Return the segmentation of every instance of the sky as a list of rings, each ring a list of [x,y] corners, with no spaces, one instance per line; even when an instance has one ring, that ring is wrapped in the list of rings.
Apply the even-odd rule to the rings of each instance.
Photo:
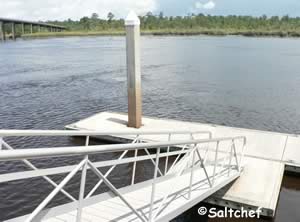
[[[90,16],[93,12],[98,13],[101,18],[105,18],[110,11],[119,18],[124,18],[130,10],[134,10],[138,15],[143,15],[150,11],[157,13],[163,11],[165,15],[172,16],[181,15],[186,15],[190,13],[199,13],[215,15],[245,15],[260,16],[264,14],[270,16],[275,15],[279,16],[288,15],[294,17],[300,16],[300,0],[0,0],[0,17],[22,19],[38,21],[55,20],[65,20],[69,18],[77,20],[84,16]]]

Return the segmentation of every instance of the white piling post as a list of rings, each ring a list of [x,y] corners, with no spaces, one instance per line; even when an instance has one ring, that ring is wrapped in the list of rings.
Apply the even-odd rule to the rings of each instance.
[[[141,84],[140,51],[140,21],[137,15],[132,11],[128,15],[125,21],[126,32],[127,60],[127,70],[128,92],[128,127],[140,128],[142,125],[142,105]]]

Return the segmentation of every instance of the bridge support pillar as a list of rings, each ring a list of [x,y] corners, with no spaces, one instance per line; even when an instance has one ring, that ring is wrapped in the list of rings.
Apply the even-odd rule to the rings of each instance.
[[[132,11],[130,12],[125,21],[126,33],[127,69],[128,98],[128,127],[139,128],[142,126],[142,109],[141,80],[140,57],[140,21],[136,14]]]
[[[0,37],[1,41],[5,41],[5,24],[4,26],[5,23],[0,21]]]
[[[41,32],[41,26],[39,24],[38,28],[38,32]]]
[[[16,38],[16,33],[15,24],[13,21],[12,26],[12,39],[15,40]]]
[[[22,33],[24,36],[25,32],[25,25],[26,24],[22,23]]]
[[[33,24],[30,24],[30,29],[32,35],[33,33]]]

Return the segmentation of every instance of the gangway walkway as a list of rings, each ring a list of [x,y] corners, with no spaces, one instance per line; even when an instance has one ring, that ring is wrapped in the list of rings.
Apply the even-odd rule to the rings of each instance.
[[[8,220],[12,222],[19,221],[25,222],[38,221],[56,222],[61,221],[144,221],[169,221],[195,205],[239,177],[242,167],[243,152],[246,142],[246,137],[216,138],[211,138],[211,132],[181,132],[177,131],[146,132],[141,131],[135,132],[135,138],[131,144],[97,145],[90,145],[89,140],[90,136],[101,135],[117,135],[134,134],[130,132],[114,132],[72,131],[0,131],[0,145],[1,150],[0,161],[23,161],[32,170],[21,172],[9,173],[0,175],[0,183],[38,177],[42,177],[53,185],[54,189],[36,208],[31,214]],[[86,146],[28,149],[14,149],[2,138],[12,136],[86,136]],[[76,165],[42,169],[35,167],[30,161],[34,159],[40,159],[70,156],[79,155],[83,157]],[[131,178],[131,184],[118,190],[108,176],[117,166],[132,163],[132,172],[127,176]],[[153,178],[139,183],[135,182],[136,171],[144,160],[150,160],[153,165]],[[81,173],[79,196],[74,197],[64,189],[66,185],[77,173]],[[46,208],[53,198],[60,192],[69,198],[72,202],[52,208]],[[91,156],[95,154],[122,152],[118,159],[93,162]],[[152,134],[166,136],[166,142],[152,142],[144,143],[139,140],[141,136]],[[86,190],[87,171],[92,171],[99,181],[92,190]],[[102,183],[109,187],[109,192],[93,195]],[[61,183],[56,183],[48,176],[66,174]],[[190,139],[176,140],[171,139],[173,134],[189,135]],[[196,134],[201,134],[204,138],[195,140]],[[105,166],[110,168],[103,173]],[[127,155],[132,151],[134,155]],[[159,162],[163,162],[163,168]],[[171,156],[174,160],[169,160]]]

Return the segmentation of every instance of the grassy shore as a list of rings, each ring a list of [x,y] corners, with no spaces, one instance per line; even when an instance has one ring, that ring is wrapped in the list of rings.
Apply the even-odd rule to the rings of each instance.
[[[160,29],[158,30],[142,30],[142,35],[152,35],[165,36],[188,35],[186,36],[193,35],[207,35],[216,36],[237,35],[253,37],[268,37],[266,36],[275,37],[300,37],[300,30],[239,30],[205,29],[187,29],[183,30],[173,29]],[[47,32],[28,34],[22,35],[23,38],[39,38],[58,37],[81,36],[118,36],[125,35],[124,30],[106,30],[104,31],[76,31],[54,32]]]

